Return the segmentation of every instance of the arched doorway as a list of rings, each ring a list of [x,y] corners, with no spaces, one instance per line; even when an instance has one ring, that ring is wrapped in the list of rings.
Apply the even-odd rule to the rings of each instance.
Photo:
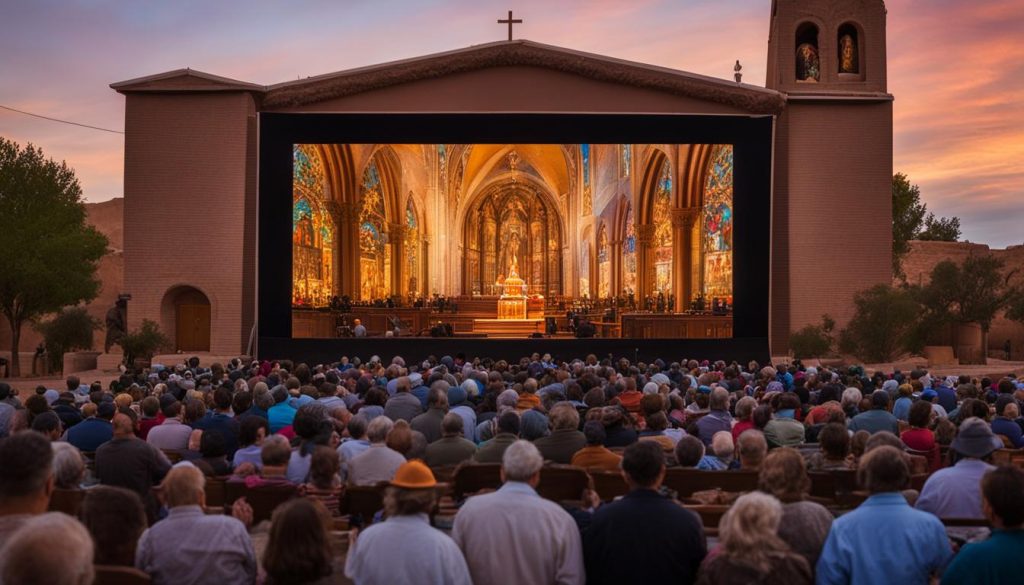
[[[211,331],[211,304],[206,294],[191,286],[184,285],[171,288],[165,295],[161,305],[164,333],[173,334],[174,347],[175,351],[191,351],[195,352],[210,351]]]

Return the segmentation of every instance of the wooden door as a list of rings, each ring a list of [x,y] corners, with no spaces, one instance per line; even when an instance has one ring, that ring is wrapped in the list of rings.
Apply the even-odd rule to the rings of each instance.
[[[210,351],[210,344],[211,313],[209,304],[179,304],[177,312],[176,343],[178,351]]]

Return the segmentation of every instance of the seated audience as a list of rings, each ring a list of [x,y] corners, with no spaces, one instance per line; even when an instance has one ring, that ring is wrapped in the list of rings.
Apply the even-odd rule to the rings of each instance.
[[[0,557],[0,582],[13,585],[92,585],[94,577],[93,556],[94,546],[86,529],[73,518],[57,511],[36,516],[24,522],[23,526],[9,537]],[[55,545],[54,538],[59,538],[59,546]]]
[[[96,414],[87,418],[67,431],[67,441],[83,452],[94,452],[104,443],[110,440],[113,436],[113,429],[111,422],[116,412],[116,407],[113,402],[104,401],[96,406]]]
[[[737,440],[737,450],[740,464],[739,469],[746,471],[760,471],[768,451],[768,446],[764,433],[756,429],[747,429],[752,432],[741,434]]]
[[[343,481],[347,480],[349,461],[369,448],[370,442],[365,438],[367,426],[367,419],[360,415],[351,417],[346,426],[348,437],[342,440],[337,449],[341,466],[341,470],[340,474]]]
[[[423,413],[423,409],[419,399],[410,393],[411,385],[409,378],[405,376],[397,378],[396,390],[395,394],[388,399],[384,408],[384,415],[394,421],[403,420],[410,422],[417,416]]]
[[[931,471],[937,470],[940,466],[941,455],[933,432],[928,428],[933,417],[933,409],[931,404],[923,400],[919,400],[910,407],[908,418],[910,428],[900,434],[901,441],[910,449],[927,454]]]
[[[163,395],[160,400],[163,405],[164,422],[152,427],[147,435],[146,442],[161,450],[174,451],[182,451],[187,449],[188,443],[192,428],[184,424],[180,419],[181,403],[175,400],[169,395]]]
[[[428,397],[427,410],[413,418],[410,422],[411,428],[416,431],[423,433],[428,443],[432,443],[442,437],[442,421],[449,408],[448,397],[448,388],[436,387],[432,386]]]
[[[778,405],[771,420],[764,425],[764,433],[769,446],[773,448],[798,445],[804,443],[806,430],[803,424],[796,419],[796,413],[801,406],[799,397],[794,393],[785,393],[778,397]]]
[[[882,431],[888,431],[899,437],[899,421],[888,410],[890,402],[889,394],[881,389],[871,393],[871,410],[858,414],[850,420],[849,429],[853,432],[865,430],[872,434]]]
[[[811,568],[815,567],[833,521],[833,515],[822,505],[807,500],[810,482],[802,455],[792,448],[779,448],[771,452],[766,458],[759,477],[759,489],[777,498],[782,503],[782,518],[777,533],[794,551],[804,557]]]
[[[559,505],[540,497],[535,489],[539,482],[543,459],[536,447],[527,441],[521,440],[512,444],[503,452],[501,473],[504,483],[496,492],[470,497],[459,510],[454,521],[452,537],[465,556],[473,582],[500,585],[538,584],[543,583],[582,584],[585,580],[579,529],[572,517]],[[493,560],[494,551],[500,551],[505,562],[497,572]]]
[[[33,432],[22,432],[0,440],[0,549],[11,535],[32,516],[46,512],[54,486],[54,478],[52,469],[53,453],[51,442],[41,435]]]
[[[96,476],[102,484],[123,487],[131,490],[138,494],[144,502],[150,521],[155,520],[158,506],[158,502],[152,492],[152,487],[160,482],[169,471],[171,464],[163,453],[150,444],[136,437],[133,421],[127,416],[119,413],[113,419],[114,437],[96,452],[95,469]]]
[[[916,508],[942,518],[983,518],[981,491],[980,488],[982,477],[995,468],[985,461],[995,451],[1002,447],[1002,442],[994,436],[989,426],[984,420],[972,417],[962,422],[958,435],[953,441],[951,448],[961,457],[954,466],[939,470],[928,477],[916,502]]]
[[[235,451],[232,461],[232,467],[236,468],[243,463],[250,463],[258,468],[261,464],[260,454],[263,441],[269,434],[269,424],[266,419],[260,416],[253,415],[242,417],[239,429],[239,440],[240,448]]]
[[[515,411],[509,410],[500,415],[497,420],[497,432],[493,438],[483,443],[474,455],[472,460],[478,463],[500,463],[507,448],[518,440],[520,429],[520,417]]]
[[[697,465],[698,469],[709,471],[716,471],[727,470],[733,467],[734,462],[735,448],[732,437],[731,432],[725,431],[718,431],[714,436],[711,445],[711,455],[705,455]]]
[[[696,422],[699,437],[706,447],[710,447],[713,437],[717,432],[726,431],[731,433],[733,420],[728,410],[729,404],[729,392],[725,388],[717,387],[711,391],[709,402],[710,411]]]
[[[326,446],[317,446],[313,453],[310,468],[309,481],[302,486],[303,492],[307,498],[320,501],[332,516],[339,516],[340,498],[343,490],[339,475],[340,465],[336,451]]]
[[[856,509],[841,516],[834,521],[816,568],[817,584],[864,583],[925,584],[945,567],[953,553],[942,522],[931,514],[913,509],[900,491],[908,484],[910,473],[906,455],[894,447],[882,446],[865,453],[858,469],[858,480],[872,495]]]
[[[96,486],[86,491],[80,513],[82,523],[88,530],[95,545],[95,564],[133,567],[138,540],[147,527],[147,518],[141,498],[135,492],[123,488],[107,486]]]
[[[774,497],[758,492],[752,492],[739,497],[722,518],[719,527],[719,546],[716,554],[709,556],[701,568],[698,583],[704,584],[733,583],[753,583],[786,585],[813,584],[811,568],[804,557],[792,551],[787,543],[778,536],[777,532],[783,515],[782,506]]]
[[[696,469],[705,458],[705,448],[700,439],[692,435],[684,435],[676,445],[674,452],[677,465],[684,468],[689,468]]]
[[[394,426],[391,420],[386,417],[380,416],[370,421],[367,430],[367,437],[370,442],[369,448],[348,462],[348,483],[359,485],[374,485],[380,482],[391,480],[397,470],[406,460],[403,455],[387,446],[386,441]]]
[[[810,471],[825,471],[839,469],[849,469],[850,434],[845,426],[839,423],[829,423],[822,428],[818,436],[820,451],[813,453],[807,460],[807,466]]]
[[[682,508],[675,502],[658,492],[666,470],[664,450],[654,442],[641,441],[626,448],[622,461],[622,471],[630,490],[622,499],[599,508],[583,535],[583,549],[588,583],[692,583],[707,550],[702,525],[695,514]],[[621,562],[626,558],[644,561],[635,563]]]
[[[331,526],[330,514],[320,503],[302,498],[290,500],[273,511],[268,542],[263,554],[261,570],[263,585],[320,585],[341,569],[334,566],[329,533]]]
[[[232,470],[232,466],[227,459],[227,453],[223,433],[208,430],[203,432],[200,439],[199,450],[200,457],[192,460],[193,464],[201,470],[206,476],[211,477],[230,475]]]
[[[169,471],[162,485],[162,497],[168,509],[167,517],[154,524],[141,535],[136,552],[135,567],[150,575],[154,585],[196,585],[214,583],[219,585],[250,584],[255,581],[257,564],[252,543],[244,524],[232,516],[205,514],[205,477],[193,465],[183,464]],[[300,555],[306,552],[297,548],[292,554]],[[187,546],[174,546],[170,543],[187,543]]]
[[[1024,432],[1018,423],[1017,420],[1020,415],[1020,410],[1019,405],[1012,395],[1004,394],[999,396],[996,401],[996,416],[992,419],[991,427],[994,434],[1006,437],[1012,448],[1024,448]]]
[[[437,467],[457,464],[471,459],[477,450],[477,446],[471,441],[464,438],[464,420],[459,414],[449,411],[442,420],[442,438],[426,446],[425,461],[429,467]]]
[[[409,461],[400,467],[385,492],[383,503],[386,521],[368,527],[353,538],[347,554],[345,574],[358,584],[413,583],[448,583],[456,585],[468,585],[472,583],[467,565],[460,549],[450,537],[431,526],[428,518],[437,500],[437,483],[430,469],[420,461]],[[448,413],[461,419],[458,414]],[[394,551],[403,551],[395,556]]]
[[[80,451],[71,444],[63,442],[53,442],[52,446],[53,450],[53,473],[55,488],[71,490],[80,489],[86,470],[86,463]]]
[[[551,434],[538,439],[534,442],[544,459],[555,463],[568,464],[572,461],[573,455],[587,444],[586,437],[578,430],[580,421],[579,414],[574,406],[568,402],[560,402],[552,407],[549,413],[549,419],[551,426]]]
[[[1024,548],[1024,497],[1024,469],[1006,466],[997,468],[985,474],[981,483],[985,517],[992,523],[992,535],[986,540],[973,542],[965,545],[955,557],[942,576],[942,584],[972,585],[976,584],[995,585],[1016,582],[1021,578],[1020,555]]]
[[[739,436],[747,430],[755,429],[753,418],[753,413],[757,405],[757,401],[753,397],[745,396],[737,402],[735,407],[736,417],[736,421],[731,430],[734,440],[738,440]]]
[[[586,446],[576,452],[570,462],[572,465],[588,469],[619,472],[620,468],[622,457],[603,446],[606,437],[604,425],[598,420],[590,420],[585,423],[583,431],[586,441]]]

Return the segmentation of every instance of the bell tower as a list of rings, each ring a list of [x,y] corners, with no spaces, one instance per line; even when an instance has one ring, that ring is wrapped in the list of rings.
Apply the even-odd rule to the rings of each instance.
[[[852,295],[875,284],[891,282],[892,95],[887,92],[886,11],[884,0],[773,0],[770,18],[766,86],[786,95],[786,109],[777,121],[775,178],[773,208],[772,354],[785,355],[790,333],[808,324],[820,322],[822,314],[829,313],[842,328],[853,314]]]

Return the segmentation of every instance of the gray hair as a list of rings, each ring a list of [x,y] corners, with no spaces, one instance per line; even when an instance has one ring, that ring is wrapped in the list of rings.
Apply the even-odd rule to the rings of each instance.
[[[63,442],[52,442],[53,458],[52,465],[55,487],[63,489],[76,489],[82,480],[85,470],[85,461],[79,449],[69,443]]]
[[[0,581],[7,583],[49,583],[55,585],[91,585],[94,579],[94,569],[93,565],[94,549],[93,540],[84,525],[70,516],[59,512],[51,512],[30,518],[7,541],[4,554],[0,561]],[[54,535],[60,535],[61,546],[53,546]]]
[[[712,410],[726,410],[729,405],[729,393],[724,387],[716,387],[711,393],[709,400],[709,408]]]
[[[515,390],[507,389],[500,393],[497,398],[497,407],[506,407],[515,408],[518,402],[519,396]]]
[[[844,409],[849,406],[858,406],[863,397],[862,393],[859,389],[852,387],[848,387],[843,392],[841,398],[841,405]]]
[[[732,435],[730,431],[717,431],[712,438],[711,449],[715,456],[723,460],[728,460],[733,457],[735,450],[735,446]]]
[[[372,443],[383,443],[395,424],[389,418],[382,416],[377,416],[368,425],[366,433],[367,439]]]
[[[745,420],[751,417],[753,411],[757,406],[757,400],[749,396],[745,396],[737,402],[735,409],[737,418],[741,420]]]
[[[257,383],[257,388],[254,392],[254,404],[261,409],[268,410],[275,405],[274,399],[269,390],[265,388],[265,383],[263,389],[259,388]]]
[[[506,481],[525,482],[539,472],[543,465],[543,458],[535,445],[527,440],[517,440],[505,450],[502,460],[502,467]]]

